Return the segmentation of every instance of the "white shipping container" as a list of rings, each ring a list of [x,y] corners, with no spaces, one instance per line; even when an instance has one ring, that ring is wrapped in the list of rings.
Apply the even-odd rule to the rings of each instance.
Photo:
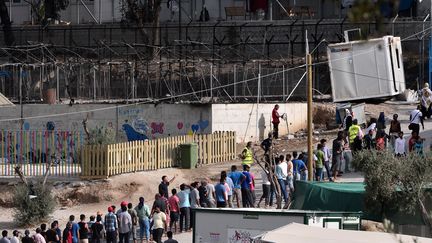
[[[357,41],[353,41],[328,45],[327,52],[328,56],[333,98],[333,102],[341,102],[359,100],[364,100],[374,98],[385,98],[394,96],[402,93],[405,89],[405,80],[402,55],[402,49],[400,37],[386,36],[376,39]]]

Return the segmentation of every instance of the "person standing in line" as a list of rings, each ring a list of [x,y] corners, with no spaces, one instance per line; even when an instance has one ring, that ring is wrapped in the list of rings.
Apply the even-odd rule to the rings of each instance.
[[[349,132],[348,131],[352,124],[353,120],[353,115],[349,109],[345,109],[345,116],[342,123],[342,127],[345,132]]]
[[[215,186],[216,202],[217,208],[224,208],[227,206],[228,196],[225,184],[225,178],[223,177],[221,177],[220,182]]]
[[[164,230],[167,226],[166,221],[166,214],[160,210],[159,206],[156,206],[155,210],[152,216],[153,222],[153,240],[157,243],[162,243],[162,238]]]
[[[163,242],[165,243],[178,243],[178,241],[173,239],[173,232],[169,231],[168,230],[167,235],[166,233],[168,239]]]
[[[253,163],[253,155],[252,146],[252,142],[248,141],[246,146],[243,150],[241,154],[243,170],[245,170],[245,167],[248,166],[250,167]]]
[[[344,133],[343,131],[339,131],[336,139],[334,141],[333,139],[332,150],[332,154],[333,152],[332,159],[332,167],[333,177],[333,181],[336,181],[339,170],[341,170],[341,165],[343,157],[343,145],[342,143],[344,138]]]
[[[376,148],[375,139],[373,137],[373,132],[372,130],[368,130],[370,131],[365,135],[364,140],[365,145],[365,149],[369,150],[374,149]]]
[[[173,227],[174,225],[174,232],[177,233],[177,223],[179,220],[180,207],[179,206],[179,199],[177,196],[177,191],[176,189],[172,189],[172,196],[168,199],[170,207],[170,218],[169,231],[172,232],[173,230],[172,226]]]
[[[57,226],[55,222],[53,222],[52,224],[51,222],[51,227],[46,233],[46,241],[49,243],[56,243],[60,240],[58,235],[57,234],[56,230]]]
[[[92,243],[101,243],[101,241],[103,234],[103,228],[102,219],[101,215],[97,215],[96,218],[96,222],[92,224],[91,229],[92,235],[91,239]]]
[[[248,171],[250,175],[251,180],[250,189],[251,196],[252,200],[252,205],[255,205],[256,200],[255,189],[255,176],[250,170],[250,168]]]
[[[154,200],[155,198],[155,200],[152,207],[151,214],[153,214],[153,210],[154,212],[156,206],[160,206],[159,207],[164,213],[166,210],[166,206],[164,200],[163,200],[161,195],[158,192],[157,194],[156,192]]]
[[[272,117],[273,131],[273,135],[274,139],[278,139],[278,135],[279,135],[278,131],[279,131],[278,127],[280,123],[281,114],[280,116],[278,112],[279,108],[279,105],[275,105],[273,110],[272,111]]]
[[[138,224],[138,218],[137,213],[133,208],[133,207],[132,203],[128,203],[128,209],[127,211],[131,217],[132,221],[131,236],[133,240],[133,243],[137,243],[136,228]]]
[[[349,137],[349,142],[351,150],[356,151],[358,151],[362,149],[362,145],[363,133],[361,128],[358,124],[358,123],[357,119],[354,119],[352,124],[348,131]]]
[[[78,224],[74,222],[75,218],[75,216],[74,215],[70,215],[69,220],[70,224],[71,222],[72,228],[72,242],[74,243],[78,243],[80,238],[79,232],[79,228],[80,229]]]
[[[261,170],[261,175],[262,183],[263,193],[257,205],[258,209],[259,208],[262,201],[264,198],[264,206],[266,209],[269,205],[269,200],[270,196],[271,184],[268,175],[270,170],[269,165],[269,163],[265,163],[265,169]]]
[[[421,111],[424,117],[425,118],[430,119],[431,115],[431,110],[432,96],[432,92],[429,87],[429,83],[425,83],[423,89],[420,91],[421,95],[421,103],[420,101],[421,107]]]
[[[41,235],[45,238],[46,241],[46,236],[47,224],[43,223],[42,223],[40,227],[41,231]]]
[[[0,239],[0,243],[11,243],[8,237],[7,238],[8,232],[7,230],[3,230],[2,233],[2,238]]]
[[[384,134],[381,130],[380,132],[378,132],[375,141],[376,139],[376,150],[379,151],[384,151],[386,148],[386,139],[385,132]]]
[[[326,146],[327,144],[327,140],[325,139],[321,139],[320,143],[323,145],[324,159],[324,167],[325,167],[328,179],[331,183],[332,179],[332,178],[330,166],[331,157],[332,157],[330,149]]]
[[[399,132],[399,137],[395,140],[395,144],[394,149],[396,156],[405,156],[406,154],[406,148],[405,146],[406,142],[404,138],[403,137],[403,131]]]
[[[30,231],[27,229],[24,234],[25,235],[22,239],[22,243],[34,243],[34,239],[31,237],[30,236]],[[66,241],[65,243],[67,243]]]
[[[128,203],[126,201],[122,201],[124,202],[121,202],[121,211],[118,215],[118,219],[119,225],[118,229],[119,233],[119,243],[129,243],[129,239],[130,233],[132,229],[132,220],[131,216],[128,212],[127,207]]]
[[[232,165],[230,174],[228,175],[232,180],[234,185],[233,196],[233,201],[234,199],[234,195],[236,198],[237,208],[240,208],[240,199],[242,198],[241,191],[241,186],[243,182],[246,178],[241,172],[237,171],[237,167],[236,165]]]
[[[264,154],[268,154],[272,145],[272,133],[269,133],[267,138],[262,141],[261,145],[260,145],[263,150],[264,150]]]
[[[90,219],[87,223],[88,229],[88,238],[89,242],[92,242],[92,227],[91,227],[95,222],[96,224],[95,218],[96,217],[92,215],[91,214]]]
[[[59,226],[59,222],[56,220],[52,222],[56,225],[55,230],[57,235],[59,239],[57,242],[57,243],[61,243],[62,237],[62,232]]]
[[[208,194],[207,189],[207,181],[202,179],[201,184],[198,188],[200,200],[200,206],[204,208],[207,208],[209,204],[207,198]]]
[[[324,155],[325,157],[323,150],[323,146],[321,143],[317,145],[317,150],[316,155],[317,159],[315,165],[316,175],[315,173],[316,181],[322,181],[323,179],[323,173]]]
[[[206,187],[207,193],[207,199],[208,207],[210,208],[214,208],[216,207],[215,194],[215,188],[214,186],[209,179],[206,179],[207,183]]]
[[[73,242],[72,238],[73,240],[72,231],[72,223],[70,222],[69,221],[66,225],[65,229],[63,231],[63,235],[62,242],[65,243],[71,243]]]
[[[150,242],[150,217],[151,213],[149,208],[145,203],[144,197],[140,197],[138,205],[134,208],[137,213],[138,221],[140,229],[140,239],[142,243],[144,240],[144,235],[145,233],[146,240]]]
[[[286,154],[287,171],[286,186],[288,187],[287,190],[287,196],[289,200],[290,201],[291,201],[294,194],[294,178],[293,163],[291,160],[292,157],[291,154]]]
[[[295,150],[292,154],[293,171],[294,179],[295,180],[303,180],[303,171],[307,170],[306,169],[306,166],[300,156],[297,159],[297,153]]]
[[[191,185],[190,201],[191,205],[190,218],[190,225],[193,229],[195,226],[194,217],[194,213],[193,209],[199,208],[200,206],[200,199],[199,192],[197,188],[199,184],[198,182],[193,182]]]
[[[12,238],[10,239],[10,243],[20,243],[18,236],[19,238],[19,232],[18,230],[14,230],[12,233]]]
[[[34,240],[35,243],[46,243],[46,242],[45,238],[41,235],[42,230],[39,228],[36,229],[36,234],[33,236]]]
[[[389,133],[390,139],[390,143],[393,148],[394,148],[395,144],[394,144],[396,139],[398,138],[400,132],[402,131],[401,128],[400,122],[398,120],[398,114],[394,114],[393,116],[393,120],[390,123]]]
[[[199,184],[199,182],[193,182],[191,185],[190,201],[191,205],[191,209],[200,207],[200,199],[199,192],[197,188]]]
[[[85,221],[86,218],[84,214],[81,214],[80,217],[80,222],[78,223],[79,227],[79,231],[80,241],[78,242],[83,243],[88,243],[88,236],[89,229],[87,223]]]
[[[249,207],[253,208],[254,206],[254,204],[252,200],[252,197],[250,189],[251,188],[250,186],[252,182],[252,180],[249,172],[250,168],[249,166],[246,166],[245,170],[242,172],[245,177],[245,179],[241,185],[241,190],[243,207]]]
[[[108,214],[105,215],[104,224],[106,235],[106,243],[117,243],[117,234],[118,230],[117,217],[114,213],[114,209],[112,207],[108,207]]]
[[[288,203],[288,199],[286,190],[286,186],[287,168],[287,164],[284,159],[284,157],[285,156],[281,155],[279,157],[279,162],[276,166],[276,176],[281,190],[282,196],[284,200],[285,203]]]
[[[421,111],[420,110],[420,105],[418,105],[410,114],[410,122],[409,127],[408,125],[409,130],[415,131],[418,135],[420,132],[420,123],[422,126],[424,131],[423,115]]]
[[[190,228],[190,200],[189,202],[190,194],[190,188],[189,186],[185,184],[181,184],[180,186],[180,190],[181,190],[177,195],[179,199],[180,213],[180,233],[184,231],[188,231]]]
[[[162,175],[162,180],[160,184],[159,185],[158,190],[159,194],[165,196],[163,197],[168,198],[169,196],[169,187],[168,187],[170,183],[171,183],[175,180],[177,175],[175,175],[170,181],[166,175],[164,175],[163,177]]]
[[[221,178],[223,177],[225,180],[225,186],[227,190],[228,199],[227,203],[229,208],[233,208],[232,198],[233,194],[234,186],[232,179],[229,177],[227,175],[226,171],[222,171],[221,174]]]

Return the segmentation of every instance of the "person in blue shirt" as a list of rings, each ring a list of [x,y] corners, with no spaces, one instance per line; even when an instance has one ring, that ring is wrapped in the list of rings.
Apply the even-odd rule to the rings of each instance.
[[[78,224],[74,222],[75,218],[75,216],[74,215],[70,215],[69,220],[69,221],[72,225],[72,242],[74,243],[78,243],[79,241],[80,236],[79,233],[79,229],[80,229]]]
[[[250,168],[250,166],[246,165],[245,168],[246,169],[242,172],[245,177],[241,184],[242,204],[245,208],[249,207],[253,208],[254,206],[251,190],[250,184],[252,183],[252,180],[249,172]]]
[[[225,184],[228,190],[227,193],[228,197],[227,204],[228,207],[233,208],[232,199],[233,192],[234,188],[234,184],[231,178],[227,176],[227,175],[226,171],[222,171],[221,174],[221,178],[224,178],[225,180]]]
[[[307,168],[304,161],[302,159],[302,154],[298,157],[300,158],[294,159],[292,161],[293,165],[293,169],[294,175],[295,180],[302,180],[306,181],[307,179]],[[293,152],[293,158],[296,158],[297,154],[297,152]]]
[[[233,191],[232,200],[234,199],[234,196],[236,196],[237,207],[240,208],[240,198],[242,198],[241,187],[241,185],[246,178],[241,172],[237,171],[237,167],[236,165],[232,165],[231,169],[231,173],[228,175],[231,179],[233,183],[234,187]]]
[[[181,184],[180,187],[181,192],[177,193],[177,197],[179,198],[180,216],[180,233],[184,230],[186,231],[190,229],[190,206],[191,208],[190,199],[190,191],[191,187],[190,186],[185,184]]]
[[[223,177],[221,177],[220,182],[215,187],[216,200],[217,208],[224,208],[227,206],[227,202],[228,198],[227,192],[225,184],[225,178]]]

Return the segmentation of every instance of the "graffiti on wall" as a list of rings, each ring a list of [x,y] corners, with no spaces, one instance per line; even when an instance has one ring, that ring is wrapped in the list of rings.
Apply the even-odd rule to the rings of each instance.
[[[156,133],[163,134],[164,132],[164,123],[162,122],[160,123],[154,122],[151,123],[152,130],[152,134],[158,134]]]
[[[148,116],[142,107],[125,107],[127,108],[122,108],[118,111],[119,119],[122,125],[121,126],[123,133],[128,141],[152,139],[162,135],[170,136],[172,134],[178,135],[204,133],[209,128],[210,124],[209,120],[201,118],[190,120],[186,119],[174,120],[172,121],[168,119],[158,118],[154,119],[153,115]],[[153,116],[153,119],[149,118]]]

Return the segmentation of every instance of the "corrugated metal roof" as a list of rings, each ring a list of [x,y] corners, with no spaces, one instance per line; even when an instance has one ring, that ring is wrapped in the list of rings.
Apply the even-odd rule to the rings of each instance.
[[[1,93],[0,94],[0,107],[7,107],[14,106],[14,104],[7,98]]]

